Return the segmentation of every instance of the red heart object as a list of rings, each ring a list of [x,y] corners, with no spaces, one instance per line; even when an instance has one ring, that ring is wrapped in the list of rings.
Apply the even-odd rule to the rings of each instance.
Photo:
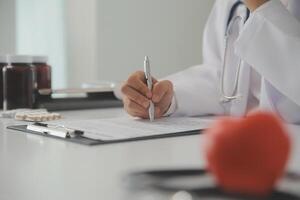
[[[243,194],[247,195],[264,196],[270,194],[279,178],[283,175],[289,157],[291,146],[290,138],[286,129],[278,117],[271,113],[267,112],[256,112],[244,118],[239,119],[231,117],[224,117],[219,120],[209,129],[204,134],[204,151],[208,166],[208,170],[212,173],[220,187],[226,192]]]

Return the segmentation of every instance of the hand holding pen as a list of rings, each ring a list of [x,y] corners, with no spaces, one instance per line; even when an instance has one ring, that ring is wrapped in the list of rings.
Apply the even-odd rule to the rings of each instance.
[[[127,112],[134,117],[138,117],[146,119],[150,119],[149,112],[151,101],[153,102],[155,108],[154,111],[154,118],[161,118],[165,114],[169,107],[170,107],[173,95],[173,86],[171,82],[167,80],[162,81],[158,81],[154,78],[152,78],[152,91],[148,86],[146,77],[144,71],[138,71],[133,73],[123,85],[122,88],[124,107]]]

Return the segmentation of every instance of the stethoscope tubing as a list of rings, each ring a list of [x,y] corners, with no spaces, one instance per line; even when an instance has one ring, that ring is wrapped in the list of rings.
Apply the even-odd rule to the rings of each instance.
[[[232,6],[227,23],[227,28],[225,32],[225,40],[224,55],[223,59],[221,76],[220,85],[220,89],[222,97],[221,100],[223,102],[230,102],[239,98],[241,98],[241,94],[238,94],[239,80],[241,69],[242,61],[243,60],[239,58],[237,71],[236,72],[234,80],[234,86],[232,91],[227,94],[226,95],[225,88],[225,73],[226,69],[228,52],[230,36],[231,36],[231,32],[235,25],[237,21],[239,21],[245,23],[250,15],[250,12],[247,8],[246,19],[239,15],[235,16],[234,17],[235,12],[238,8],[239,6],[244,5],[244,3],[240,1],[238,1]]]
[[[235,16],[230,23],[226,32],[225,37],[225,45],[223,61],[222,67],[221,80],[221,90],[223,98],[230,101],[238,98],[242,95],[238,95],[237,93],[238,91],[239,79],[240,75],[241,67],[242,60],[239,58],[237,71],[235,75],[234,86],[232,92],[231,92],[227,95],[225,91],[224,85],[225,79],[225,74],[227,58],[228,50],[229,46],[230,32],[235,24],[236,21],[241,21],[244,19],[240,16]]]

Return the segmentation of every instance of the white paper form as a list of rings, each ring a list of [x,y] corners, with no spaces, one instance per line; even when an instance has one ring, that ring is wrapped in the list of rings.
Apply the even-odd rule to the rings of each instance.
[[[119,140],[137,138],[148,136],[154,136],[167,134],[174,133],[180,133],[189,131],[200,130],[207,128],[211,123],[214,119],[194,118],[186,117],[178,118],[174,118],[170,117],[166,118],[158,119],[153,122],[147,120],[128,118],[122,117],[124,118],[99,119],[87,120],[62,120],[55,124],[58,125],[63,125],[66,127],[79,130],[84,131],[84,136],[88,138],[99,140],[107,141],[114,140]]]

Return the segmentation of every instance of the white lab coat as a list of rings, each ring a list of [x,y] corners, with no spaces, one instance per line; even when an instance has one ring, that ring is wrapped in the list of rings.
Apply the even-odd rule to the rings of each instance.
[[[300,123],[300,23],[287,9],[279,0],[272,0],[262,6],[252,13],[244,27],[242,32],[234,45],[235,52],[243,61],[238,92],[242,97],[225,106],[220,101],[221,97],[220,88],[220,77],[223,59],[224,49],[224,38],[228,16],[232,6],[237,0],[217,0],[209,18],[205,29],[203,49],[203,64],[198,66],[193,67],[165,78],[173,82],[175,95],[169,113],[176,115],[195,116],[211,114],[221,115],[226,114],[237,116],[241,116],[257,107],[274,111],[285,120],[290,123]],[[235,73],[227,73],[225,76],[226,85],[231,85],[231,81],[234,77]]]

